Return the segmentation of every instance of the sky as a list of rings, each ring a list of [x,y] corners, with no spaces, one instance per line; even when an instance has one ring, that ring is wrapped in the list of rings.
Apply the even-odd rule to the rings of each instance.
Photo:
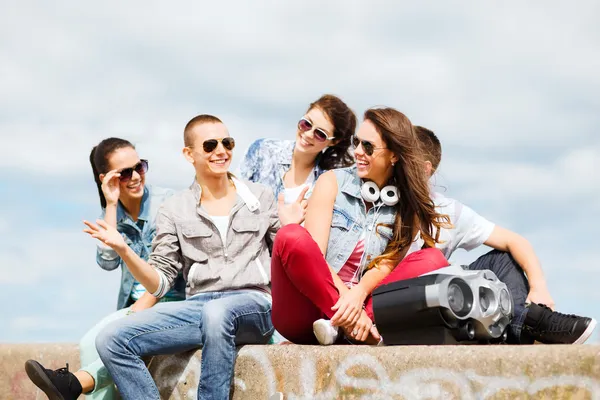
[[[71,1],[3,1],[0,17],[0,321],[0,342],[76,342],[96,322],[116,308],[120,271],[106,272],[95,264],[95,241],[82,232],[82,220],[98,217],[100,206],[88,159],[90,148],[105,137],[116,136],[134,141],[141,157],[149,159],[148,183],[181,190],[191,183],[194,171],[181,154],[184,126],[195,114],[208,113],[220,116],[235,139],[234,168],[250,142],[261,137],[293,139],[297,122],[310,103],[325,93],[337,94],[360,115],[370,106],[387,105],[404,112],[414,123],[434,130],[443,143],[443,160],[435,180],[438,190],[465,203],[490,220],[529,238],[541,260],[552,296],[561,311],[600,318],[598,219],[600,212],[600,47],[599,2],[587,1],[572,3],[550,1],[485,3],[481,2],[302,1],[205,2],[111,1],[94,4]],[[467,263],[488,250],[456,254],[455,262]],[[600,342],[598,332],[591,342]]]

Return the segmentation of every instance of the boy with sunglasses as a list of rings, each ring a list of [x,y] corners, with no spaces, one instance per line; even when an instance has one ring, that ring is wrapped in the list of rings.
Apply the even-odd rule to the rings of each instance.
[[[293,204],[278,206],[271,190],[261,185],[239,180],[228,172],[235,143],[222,122],[214,116],[200,115],[189,121],[184,130],[184,156],[194,167],[196,177],[190,188],[176,194],[164,202],[158,214],[152,252],[147,262],[129,250],[119,233],[101,219],[95,224],[87,222],[86,232],[112,248],[126,261],[132,274],[155,296],[160,298],[170,289],[178,273],[182,271],[186,284],[186,300],[175,303],[164,303],[108,325],[97,337],[96,346],[102,360],[113,377],[124,399],[160,399],[160,394],[141,358],[148,355],[177,353],[202,346],[201,368],[198,392],[199,399],[228,399],[232,382],[237,344],[266,344],[272,335],[270,283],[270,252],[275,234],[281,225],[301,222],[304,217],[304,208],[301,203],[304,192]]]
[[[591,336],[597,322],[592,318],[563,314],[552,310],[554,303],[548,291],[540,263],[530,243],[524,238],[516,233],[496,225],[482,217],[470,208],[454,199],[448,198],[438,193],[432,192],[432,197],[439,212],[450,216],[453,228],[440,230],[440,242],[437,246],[448,260],[456,249],[461,248],[469,251],[485,244],[494,249],[463,268],[471,270],[491,270],[503,282],[507,285],[513,298],[515,313],[509,329],[509,343],[531,343],[535,340],[547,344],[582,344]],[[423,127],[414,126],[424,154],[426,171],[431,177],[437,169],[441,160],[442,150],[440,141],[433,132]],[[424,242],[418,237],[407,253],[418,251]]]

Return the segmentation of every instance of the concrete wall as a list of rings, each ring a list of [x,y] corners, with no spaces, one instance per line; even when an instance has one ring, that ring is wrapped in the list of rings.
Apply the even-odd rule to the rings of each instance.
[[[276,391],[284,392],[286,399],[474,399],[587,399],[600,400],[600,346],[438,346],[385,347],[349,346],[322,347],[310,346],[281,345],[277,346],[246,346],[239,351],[235,374],[234,399],[266,399]],[[64,361],[68,360],[73,370],[77,365],[76,346],[60,345],[0,345],[0,358],[2,365],[0,376],[0,399],[44,399],[27,379],[22,366],[27,357],[42,359],[54,368],[64,366]],[[175,356],[155,357],[149,365],[164,399],[195,399],[200,363],[200,351]]]

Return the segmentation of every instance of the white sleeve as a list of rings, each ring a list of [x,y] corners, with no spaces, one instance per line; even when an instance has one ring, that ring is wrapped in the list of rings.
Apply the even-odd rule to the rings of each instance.
[[[456,244],[456,248],[461,248],[470,251],[480,246],[486,242],[490,236],[495,226],[496,225],[486,219],[467,206],[457,202],[456,209],[456,218],[453,222],[455,231]]]

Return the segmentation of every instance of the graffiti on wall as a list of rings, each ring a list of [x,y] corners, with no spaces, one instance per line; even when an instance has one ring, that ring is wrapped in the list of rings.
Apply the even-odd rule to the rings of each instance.
[[[402,398],[408,400],[433,399],[459,399],[470,400],[491,398],[495,395],[509,391],[514,396],[541,395],[560,392],[565,397],[571,394],[594,400],[600,400],[600,378],[583,375],[554,375],[542,377],[530,377],[523,373],[519,375],[490,376],[480,374],[474,369],[457,370],[445,368],[411,368],[400,367],[386,368],[375,356],[368,354],[351,354],[336,364],[333,370],[320,370],[316,359],[307,354],[295,360],[297,364],[291,372],[272,363],[267,354],[261,347],[248,347],[241,350],[238,357],[238,363],[249,361],[254,368],[239,370],[234,382],[235,390],[234,398],[244,399],[246,394],[253,394],[266,399],[277,391],[283,392],[286,400],[333,400],[341,398],[374,399]],[[174,400],[195,399],[200,370],[199,353],[163,358],[155,366],[153,373],[163,397]]]

